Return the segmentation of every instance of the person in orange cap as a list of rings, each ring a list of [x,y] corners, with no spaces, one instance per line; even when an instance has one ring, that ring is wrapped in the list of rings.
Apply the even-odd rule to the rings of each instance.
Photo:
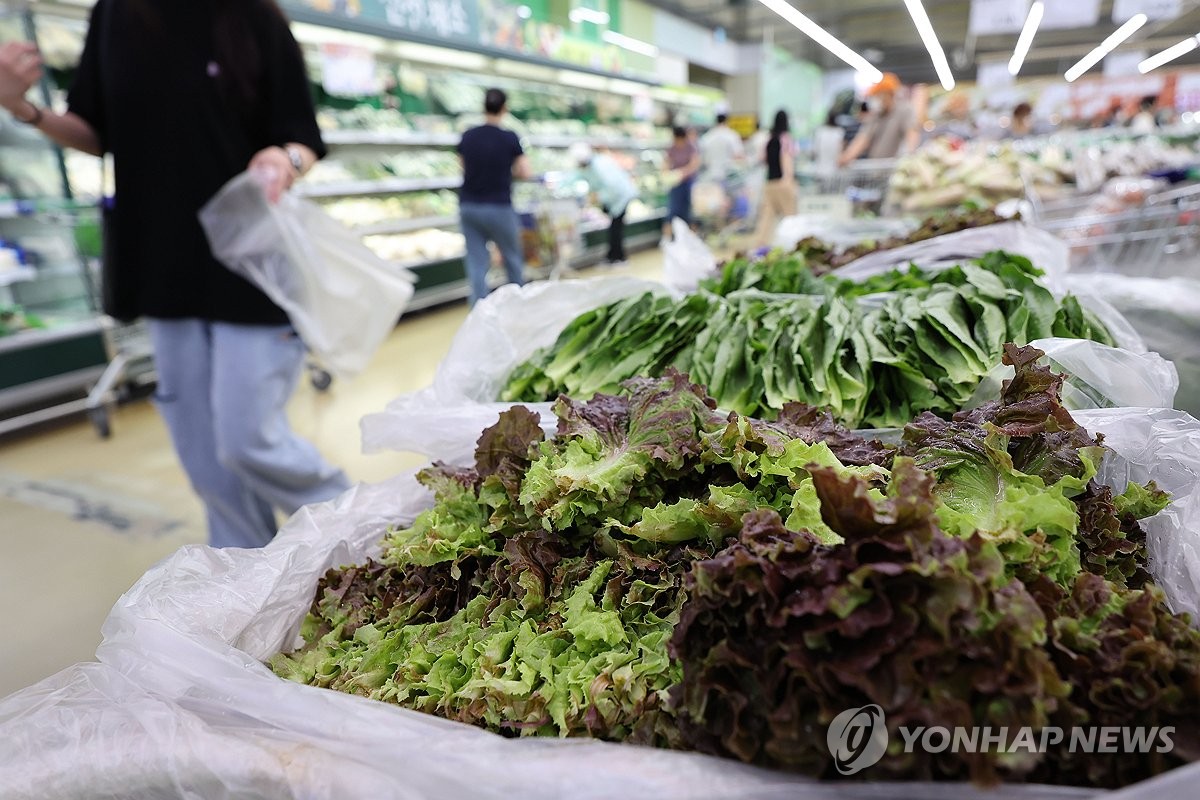
[[[852,162],[865,154],[868,158],[893,158],[915,149],[919,141],[916,116],[909,102],[898,96],[903,85],[894,73],[885,73],[879,81],[867,90],[868,101],[872,107],[871,112],[857,135],[845,149],[839,159],[839,165],[843,166]]]

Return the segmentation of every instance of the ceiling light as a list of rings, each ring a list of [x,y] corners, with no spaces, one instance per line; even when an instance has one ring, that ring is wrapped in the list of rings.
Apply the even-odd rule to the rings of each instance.
[[[1072,82],[1085,73],[1145,24],[1148,18],[1145,14],[1139,13],[1131,18],[1073,66],[1064,75],[1066,82]]]
[[[1017,76],[1029,51],[1033,40],[1044,14],[1044,5],[1042,0],[1036,0],[1031,5],[1008,66],[1009,75]]]
[[[659,53],[659,48],[651,44],[610,30],[605,30],[602,34],[602,39],[609,43],[630,51],[653,58],[657,57]]]
[[[1200,44],[1200,34],[1182,41],[1140,62],[1138,68],[1140,73],[1145,74],[1196,49]]]
[[[580,7],[572,10],[569,14],[570,21],[577,23],[589,22],[598,25],[607,25],[610,21],[610,15],[602,11]]]
[[[882,72],[823,28],[801,13],[784,0],[757,0],[763,5],[771,10],[866,77],[871,84],[877,83],[884,77]]]
[[[920,0],[905,0],[905,4],[913,20],[922,41],[929,53],[940,82],[944,90],[949,91],[954,88],[955,82],[943,49],[937,38],[928,16]]]

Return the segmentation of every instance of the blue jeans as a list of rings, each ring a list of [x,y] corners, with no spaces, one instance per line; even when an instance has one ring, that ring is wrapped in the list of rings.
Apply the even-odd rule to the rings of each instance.
[[[489,241],[494,242],[501,253],[508,281],[519,285],[523,284],[524,257],[520,239],[518,217],[511,205],[472,203],[460,203],[461,228],[466,246],[466,268],[471,289],[470,300],[472,304],[488,295],[487,274],[490,264],[490,257],[486,246]]]
[[[303,505],[332,499],[351,485],[342,471],[328,464],[312,444],[298,437],[291,429],[284,411],[304,363],[304,346],[289,326],[241,325],[193,319],[172,320],[152,319],[148,321],[158,377],[156,404],[169,429],[173,444],[192,486],[205,505],[211,546],[259,547],[268,543],[277,532],[276,509],[290,515]]]
[[[681,219],[687,226],[692,224],[691,202],[694,180],[689,178],[671,188],[668,193],[667,204],[668,211],[667,216],[668,222],[676,218]]]

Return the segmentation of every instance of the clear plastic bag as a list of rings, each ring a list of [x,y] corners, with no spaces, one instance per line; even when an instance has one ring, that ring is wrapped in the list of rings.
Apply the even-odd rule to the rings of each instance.
[[[664,284],[679,292],[687,293],[696,291],[701,281],[714,275],[718,267],[715,257],[712,252],[697,235],[678,217],[672,220],[673,240],[664,244]]]
[[[894,236],[906,236],[915,226],[912,221],[904,219],[892,219],[881,217],[848,219],[822,215],[806,215],[802,214],[785,218],[779,223],[772,246],[791,251],[804,238],[815,237],[837,247],[850,247],[865,241],[883,239]]]
[[[1009,785],[986,791],[960,784],[819,782],[710,757],[583,740],[508,739],[474,728],[358,697],[280,680],[260,661],[293,643],[319,577],[328,569],[376,555],[378,539],[388,525],[407,523],[430,499],[407,474],[380,485],[357,487],[334,501],[301,510],[267,548],[248,550],[185,547],[151,570],[116,604],[104,627],[98,665],[77,666],[0,702],[0,782],[6,797],[138,796],[143,797],[300,797],[501,798],[745,798],[749,799],[954,798],[1088,798],[1099,794],[1083,788]],[[1092,432],[1103,432],[1114,452],[1104,461],[1102,478],[1121,490],[1126,479],[1154,479],[1174,494],[1172,506],[1148,523],[1152,571],[1177,611],[1196,607],[1200,494],[1200,424],[1181,412],[1159,409],[1103,409],[1075,414]],[[1119,797],[1187,796],[1200,772],[1198,764],[1124,790]]]
[[[413,294],[413,275],[379,258],[363,244],[360,237],[325,213],[319,206],[287,192],[276,205],[269,204],[255,176],[245,172],[225,185],[198,214],[216,258],[230,269],[250,281],[286,311],[299,336],[324,366],[341,376],[351,376],[363,370],[399,318]]]
[[[1112,274],[1068,275],[1064,285],[1092,308],[1099,301],[1105,303],[1127,321],[1145,343],[1146,347],[1173,362],[1178,372],[1179,384],[1175,407],[1195,415],[1200,415],[1200,281],[1186,278],[1165,278],[1134,277]]]
[[[591,279],[504,286],[475,305],[455,337],[448,353],[438,367],[430,387],[394,399],[384,411],[364,416],[361,423],[364,453],[394,450],[420,453],[434,459],[451,461],[464,460],[473,452],[478,432],[493,423],[500,412],[513,404],[496,402],[511,371],[541,348],[552,344],[569,322],[586,311],[646,292],[665,294],[669,291],[660,283],[625,277],[603,277]],[[540,414],[548,431],[555,425],[549,403],[524,403]]]

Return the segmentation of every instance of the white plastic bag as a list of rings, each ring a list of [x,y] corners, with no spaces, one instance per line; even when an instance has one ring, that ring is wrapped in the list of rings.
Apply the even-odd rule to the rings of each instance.
[[[1059,280],[1069,267],[1069,254],[1067,246],[1056,236],[1022,222],[1012,221],[958,231],[889,250],[876,251],[839,268],[834,274],[843,279],[860,280],[914,263],[924,268],[935,268],[940,265],[946,266],[981,257],[991,251],[1001,250],[1028,258],[1037,267],[1046,273],[1044,281],[1052,291],[1060,291]]]
[[[1113,348],[1088,340],[1057,338],[1033,340],[1031,345],[1045,352],[1051,369],[1068,376],[1063,388],[1063,404],[1073,410],[1122,407],[1173,408],[1179,381],[1175,366],[1156,353]],[[997,366],[982,382],[967,405],[972,407],[998,396],[1003,382],[1013,376],[1013,367]]]
[[[1065,286],[1093,308],[1095,300],[1103,301],[1119,313],[1144,341],[1147,347],[1173,362],[1178,372],[1179,386],[1175,407],[1200,416],[1200,281],[1186,278],[1154,278],[1107,274],[1067,275]]]
[[[895,236],[906,236],[915,226],[911,220],[880,217],[847,219],[824,215],[811,215],[802,214],[784,218],[779,224],[773,242],[774,247],[792,251],[803,238],[815,237],[836,247],[850,247],[866,241],[884,239]]]
[[[903,799],[1090,798],[1101,794],[1084,788],[1010,785],[984,791],[960,784],[818,782],[705,756],[580,740],[512,739],[376,701],[279,680],[260,661],[295,642],[297,628],[323,571],[377,554],[378,539],[389,524],[405,524],[429,501],[408,474],[376,486],[360,486],[329,503],[302,509],[269,546],[254,551],[187,546],[148,572],[116,605],[105,625],[99,665],[74,668],[0,702],[0,781],[6,799],[81,796],[310,798],[314,797],[481,798],[613,798],[667,800],[687,798]],[[1156,480],[1175,495],[1172,507],[1148,523],[1152,571],[1177,611],[1195,607],[1200,498],[1200,424],[1183,413],[1159,409],[1105,409],[1075,414],[1091,432],[1103,432],[1115,453],[1106,460],[1101,478],[1122,489],[1125,478]],[[1195,764],[1125,790],[1121,798],[1156,798],[1165,786],[1185,797],[1200,767]]]
[[[701,281],[714,275],[718,267],[715,257],[712,252],[697,235],[679,217],[672,220],[673,240],[664,244],[664,283],[676,291],[686,293],[693,292],[698,288]]]
[[[364,453],[394,450],[420,453],[436,460],[463,461],[472,454],[480,430],[494,423],[499,413],[514,404],[496,401],[512,370],[541,348],[553,344],[566,325],[582,313],[622,299],[648,292],[667,294],[668,290],[660,283],[625,277],[605,277],[579,280],[543,282],[521,286],[510,285],[502,287],[474,306],[455,337],[448,353],[438,367],[431,386],[393,400],[382,412],[366,415],[361,422]],[[522,403],[539,414],[548,431],[555,425],[550,403]]]
[[[246,172],[227,183],[201,210],[199,215],[215,257],[236,273],[249,280],[286,311],[299,336],[325,367],[342,376],[351,376],[364,369],[379,346],[393,328],[413,294],[413,275],[379,258],[363,244],[359,236],[326,214],[319,206],[287,192],[276,205],[269,204],[255,177]]]

